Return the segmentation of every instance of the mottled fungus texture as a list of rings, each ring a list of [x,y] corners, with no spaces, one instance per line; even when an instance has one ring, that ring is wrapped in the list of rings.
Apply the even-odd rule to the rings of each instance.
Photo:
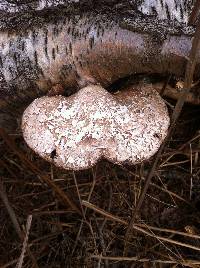
[[[166,136],[170,122],[166,105],[158,93],[150,85],[141,85],[127,88],[116,94],[112,94],[108,92],[100,86],[93,85],[84,88],[74,95],[69,97],[59,96],[38,98],[33,101],[24,112],[22,120],[22,127],[24,138],[28,145],[43,158],[62,168],[76,170],[86,169],[96,164],[99,160],[103,158],[117,164],[136,164],[148,159],[155,154]]]

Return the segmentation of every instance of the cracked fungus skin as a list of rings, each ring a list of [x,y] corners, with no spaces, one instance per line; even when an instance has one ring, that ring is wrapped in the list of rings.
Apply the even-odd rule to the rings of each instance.
[[[114,95],[111,94],[99,86],[88,86],[82,89],[77,93],[67,98],[63,96],[45,97],[39,98],[33,101],[23,114],[22,123],[22,127],[24,138],[29,146],[42,157],[60,167],[75,170],[86,169],[94,165],[101,159],[104,158],[114,163],[119,164],[127,163],[130,164],[137,164],[149,158],[156,153],[166,135],[170,123],[167,108],[164,102],[157,92],[149,84],[140,86],[130,87]]]

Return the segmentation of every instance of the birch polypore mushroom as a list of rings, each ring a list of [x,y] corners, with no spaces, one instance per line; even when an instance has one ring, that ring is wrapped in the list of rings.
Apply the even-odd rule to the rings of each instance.
[[[120,164],[126,163],[133,164],[139,163],[149,158],[156,153],[167,133],[169,122],[169,118],[167,108],[164,102],[158,93],[151,86],[147,85],[137,86],[128,88],[114,95],[108,92],[100,86],[91,85],[84,88],[74,95],[69,97],[59,96],[50,97],[46,96],[35,100],[24,112],[22,120],[22,127],[24,138],[28,145],[37,153],[42,157],[60,167],[67,169],[79,170],[91,167],[98,161],[103,158],[115,163]]]

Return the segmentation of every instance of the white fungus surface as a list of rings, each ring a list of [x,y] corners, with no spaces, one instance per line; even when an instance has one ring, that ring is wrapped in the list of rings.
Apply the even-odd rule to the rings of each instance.
[[[147,159],[156,153],[167,133],[169,125],[169,118],[167,108],[164,102],[157,92],[149,85],[143,85],[132,88],[129,88],[114,95],[111,94],[99,86],[89,86],[82,89],[77,93],[70,97],[59,96],[49,97],[46,96],[35,100],[24,112],[22,120],[22,127],[24,138],[29,146],[42,157],[60,167],[67,169],[79,170],[88,168],[94,165],[100,159],[105,158],[114,163],[122,164],[123,163],[135,164]]]

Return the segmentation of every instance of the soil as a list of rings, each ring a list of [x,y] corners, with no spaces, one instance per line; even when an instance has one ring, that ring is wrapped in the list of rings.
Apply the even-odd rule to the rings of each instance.
[[[199,171],[200,166],[199,157],[200,135],[199,131],[200,123],[200,106],[185,105],[172,137],[168,142],[159,160],[159,164],[155,172],[132,229],[128,237],[128,245],[125,241],[127,225],[133,215],[140,195],[143,190],[144,182],[154,161],[154,156],[149,161],[137,166],[116,166],[106,161],[99,162],[94,168],[79,172],[71,172],[59,169],[34,154],[26,145],[19,129],[12,133],[1,132],[0,152],[1,180],[1,195],[8,198],[7,202],[0,201],[0,224],[1,228],[0,237],[0,267],[15,267],[22,252],[26,230],[26,224],[28,217],[32,217],[28,234],[28,247],[23,258],[23,267],[33,267],[33,258],[39,267],[200,267],[200,240],[195,237],[200,234],[200,194]],[[76,205],[77,211],[71,208],[55,191],[54,185],[47,185],[46,177],[56,185]],[[176,101],[168,99],[167,102],[171,113]],[[101,259],[101,256],[108,257],[115,257],[115,259]],[[123,256],[125,243],[127,252]],[[17,229],[19,225],[21,235]],[[13,217],[18,223],[14,222]]]

